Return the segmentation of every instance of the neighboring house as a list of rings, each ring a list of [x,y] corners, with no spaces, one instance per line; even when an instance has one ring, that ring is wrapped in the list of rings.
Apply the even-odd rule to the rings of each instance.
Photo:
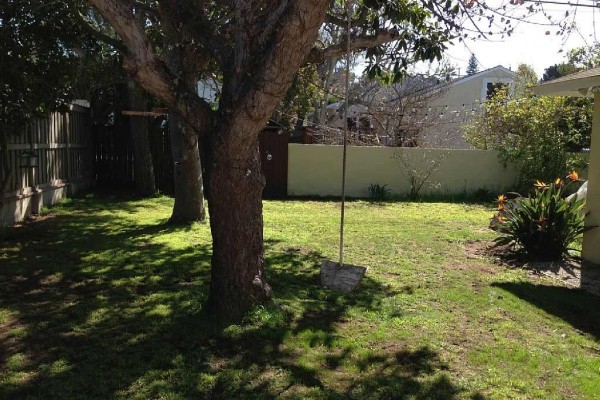
[[[473,148],[464,139],[464,127],[481,109],[482,104],[500,88],[513,82],[517,74],[501,66],[497,66],[472,75],[441,83],[436,78],[415,76],[405,79],[403,83],[391,87],[379,86],[373,90],[366,88],[364,94],[354,94],[355,99],[348,107],[348,127],[351,133],[350,140],[351,144],[462,149]],[[344,102],[339,102],[328,105],[325,111],[326,118],[320,125],[322,143],[338,143],[341,139],[341,131],[344,127],[343,114]]]
[[[352,89],[351,100],[348,108],[347,123],[350,133],[350,140],[351,144],[394,146],[401,145],[406,146],[417,145],[416,141],[409,140],[414,133],[414,125],[405,121],[404,116],[417,108],[421,109],[423,104],[440,94],[443,90],[438,78],[415,75],[405,78],[402,83],[389,86],[384,86],[374,81],[369,81],[355,85]],[[315,128],[322,131],[322,136],[327,136],[321,143],[334,143],[338,142],[345,124],[343,118],[345,105],[343,101],[326,105],[324,117]]]
[[[438,96],[429,101],[426,107],[429,112],[429,117],[434,116],[438,121],[434,124],[424,124],[420,146],[425,147],[460,149],[468,149],[473,147],[464,140],[464,131],[462,127],[469,122],[481,108],[481,104],[491,97],[500,87],[511,84],[516,78],[517,74],[502,66],[497,66],[480,72],[454,80],[445,85],[445,90]]]

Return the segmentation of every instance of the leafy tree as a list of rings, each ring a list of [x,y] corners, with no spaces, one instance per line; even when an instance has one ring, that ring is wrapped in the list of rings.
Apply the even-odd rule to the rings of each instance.
[[[537,75],[534,70],[530,65],[524,64],[519,64],[516,71],[517,76],[511,88],[510,92],[511,98],[516,99],[527,97],[532,95],[531,87],[536,85],[538,83],[538,79]]]
[[[225,319],[238,319],[253,303],[269,300],[271,289],[266,280],[263,266],[262,215],[261,193],[264,183],[258,150],[258,135],[288,91],[299,69],[307,63],[318,63],[341,57],[346,51],[345,40],[326,45],[315,42],[323,25],[347,26],[346,13],[340,3],[326,0],[255,1],[249,2],[211,1],[189,2],[170,0],[143,3],[139,6],[149,10],[147,23],[136,22],[130,3],[116,0],[88,0],[113,28],[125,48],[124,67],[144,88],[160,99],[190,127],[183,141],[185,151],[191,156],[199,137],[207,144],[207,181],[213,249],[209,308]],[[394,1],[353,1],[350,11],[352,15],[351,50],[357,51],[367,48],[365,55],[370,75],[398,79],[411,61],[439,59],[447,41],[457,27],[454,23],[460,4]],[[190,84],[194,80],[216,72],[224,79],[218,110],[196,95]],[[159,34],[152,38],[144,27],[153,25]],[[198,175],[191,174],[187,179],[198,179]]]
[[[589,46],[585,46],[573,49],[567,53],[567,64],[573,65],[576,68],[580,70],[594,68],[600,66],[600,43],[596,42]]]
[[[479,70],[478,62],[476,56],[472,53],[469,59],[466,72],[468,76],[476,74]]]
[[[578,71],[579,69],[573,65],[568,63],[559,63],[561,64],[556,64],[549,67],[545,69],[542,78],[542,82],[546,82]]]
[[[302,124],[310,112],[315,111],[315,105],[322,99],[324,94],[322,88],[319,84],[320,78],[316,65],[307,65],[300,69],[294,79],[290,88],[277,108],[272,117],[272,121],[290,128],[294,125],[298,125]]]
[[[484,110],[471,125],[465,127],[465,139],[479,149],[497,149],[504,163],[513,162],[519,166],[517,189],[528,190],[536,180],[552,181],[558,176],[564,176],[579,160],[570,155],[568,151],[577,150],[572,142],[579,136],[590,135],[592,111],[591,107],[585,108],[572,104],[564,97],[529,97],[513,100],[509,99],[506,90],[502,90],[484,104]]]
[[[566,101],[570,124],[572,128],[567,136],[567,146],[569,151],[574,152],[585,148],[589,148],[591,144],[591,112],[593,100],[589,98],[567,98]],[[565,62],[553,65],[546,69],[543,76],[542,81],[548,81],[554,79],[583,70],[600,66],[600,44],[595,43],[590,46],[586,46],[573,49],[567,53]]]
[[[42,2],[34,0],[6,0],[0,3],[0,153],[2,176],[0,176],[0,205],[3,200],[11,170],[11,166],[8,159],[8,135],[22,134],[26,123],[33,118],[46,115],[50,111],[57,109],[71,100],[71,81],[69,77],[76,63],[76,54],[72,49],[75,43],[84,46],[80,29],[70,19],[65,18],[66,8],[64,4],[56,2]]]

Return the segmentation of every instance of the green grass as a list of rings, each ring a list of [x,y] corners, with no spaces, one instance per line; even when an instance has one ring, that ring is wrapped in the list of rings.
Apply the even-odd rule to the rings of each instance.
[[[493,238],[487,226],[492,210],[479,205],[393,202],[378,205],[355,200],[347,205],[346,263],[370,267],[358,291],[347,295],[330,292],[319,286],[319,266],[323,259],[336,259],[339,216],[337,203],[329,201],[267,201],[264,205],[267,274],[274,291],[274,304],[254,309],[242,324],[218,329],[202,311],[209,283],[210,235],[207,224],[177,227],[165,225],[173,200],[166,198],[138,201],[94,197],[66,202],[40,221],[10,230],[0,245],[0,399],[343,399],[596,399],[600,392],[600,298],[561,286],[555,281],[496,266],[487,258],[470,256],[464,249],[470,242]]]

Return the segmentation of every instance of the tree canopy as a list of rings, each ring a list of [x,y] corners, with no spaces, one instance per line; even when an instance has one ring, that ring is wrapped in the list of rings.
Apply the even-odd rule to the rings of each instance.
[[[5,0],[0,5],[0,105],[0,122],[3,127],[10,127],[11,133],[17,133],[26,121],[34,116],[41,115],[72,99],[70,95],[71,87],[70,75],[74,67],[77,48],[81,48],[82,43],[79,26],[67,17],[66,5],[59,2],[43,2],[32,0]]]

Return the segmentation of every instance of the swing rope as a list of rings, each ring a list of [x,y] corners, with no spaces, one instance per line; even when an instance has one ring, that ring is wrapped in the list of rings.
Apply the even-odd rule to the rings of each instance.
[[[340,232],[339,249],[339,266],[343,268],[344,246],[344,235],[345,213],[345,196],[346,176],[347,154],[348,130],[348,107],[349,95],[350,73],[351,45],[350,39],[351,27],[351,13],[350,0],[346,0],[345,5],[347,17],[347,29],[346,36],[347,40],[345,74],[345,87],[344,118],[344,130],[343,149],[342,172],[341,210]]]

